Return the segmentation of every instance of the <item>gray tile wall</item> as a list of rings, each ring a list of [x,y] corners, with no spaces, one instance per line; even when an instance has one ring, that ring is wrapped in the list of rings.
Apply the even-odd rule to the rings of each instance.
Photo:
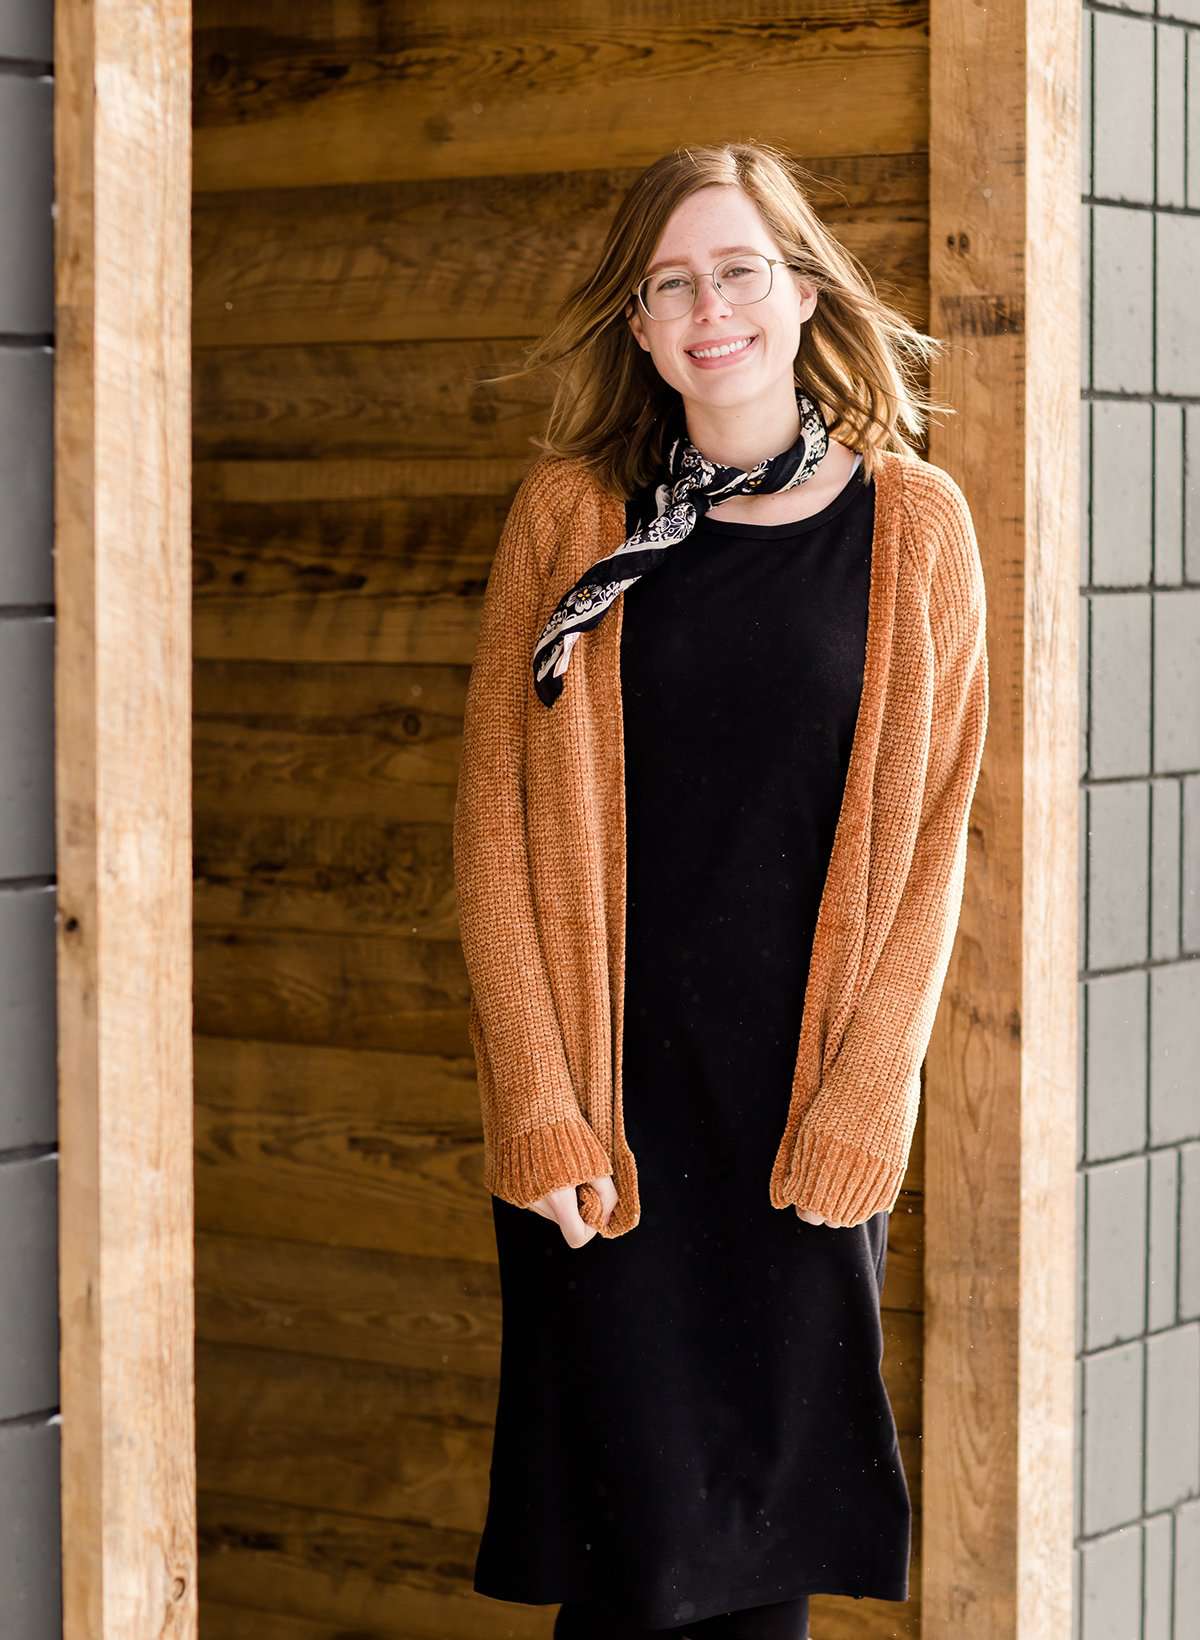
[[[1081,632],[1081,1052],[1078,1201],[1080,1218],[1075,1640],[1195,1640],[1200,1634],[1200,301],[1200,0],[1130,0],[1124,4],[1086,4],[1083,14],[1083,311]]]
[[[53,11],[49,0],[0,0],[0,1250],[0,1628],[5,1640],[50,1640],[61,1636],[56,1189],[55,877],[53,806],[53,653],[52,494],[54,315],[53,250]]]

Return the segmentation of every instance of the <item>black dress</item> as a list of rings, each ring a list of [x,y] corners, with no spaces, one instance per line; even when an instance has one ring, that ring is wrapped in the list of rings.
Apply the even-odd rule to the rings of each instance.
[[[815,1592],[907,1600],[912,1507],[883,1376],[880,1298],[886,1260],[887,1212],[851,1228],[812,1225],[769,1204],[768,1179],[786,1119],[813,934],[843,792],[863,679],[875,496],[860,467],[827,507],[798,523],[752,526],[710,517],[624,594],[621,659],[626,781],[627,869],[623,1089],[624,1128],[639,1170],[642,1219],[627,1235],[570,1249],[554,1222],[492,1197],[502,1299],[501,1365],[488,1503],[473,1588],[498,1599],[527,1603],[600,1602],[638,1627],[666,1627]]]

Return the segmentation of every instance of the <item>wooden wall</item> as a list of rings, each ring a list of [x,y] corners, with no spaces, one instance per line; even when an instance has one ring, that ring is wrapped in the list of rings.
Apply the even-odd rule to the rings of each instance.
[[[675,143],[754,135],[787,144],[824,179],[815,199],[827,222],[917,323],[928,323],[928,18],[924,4],[830,0],[813,15],[786,4],[693,4],[312,0],[240,5],[196,0],[194,184],[194,640],[197,1347],[202,1624],[205,1640],[327,1640],[346,1634],[419,1640],[549,1635],[553,1609],[506,1606],[470,1593],[470,1571],[484,1512],[498,1351],[499,1306],[453,897],[450,836],[462,706],[486,570],[546,402],[529,384],[477,390],[474,378],[509,365],[596,251],[616,199],[642,166]],[[919,1634],[924,1120],[904,1193],[891,1222],[886,1367],[916,1505],[910,1603],[816,1599],[820,1640]]]

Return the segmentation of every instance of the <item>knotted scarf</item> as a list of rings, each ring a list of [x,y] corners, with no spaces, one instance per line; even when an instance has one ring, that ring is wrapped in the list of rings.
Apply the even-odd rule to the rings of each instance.
[[[818,405],[797,386],[796,399],[800,417],[800,434],[790,447],[747,470],[718,465],[706,458],[683,431],[669,445],[663,476],[653,487],[653,515],[635,529],[621,545],[592,565],[560,599],[535,643],[532,660],[535,691],[544,705],[551,708],[562,692],[572,649],[580,636],[598,624],[621,593],[662,562],[668,549],[690,536],[701,516],[716,504],[736,495],[780,492],[802,484],[812,477],[828,448],[828,430]]]

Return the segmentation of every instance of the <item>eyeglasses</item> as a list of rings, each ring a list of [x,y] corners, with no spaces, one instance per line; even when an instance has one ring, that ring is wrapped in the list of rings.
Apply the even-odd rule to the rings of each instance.
[[[733,305],[745,305],[763,300],[771,292],[774,266],[786,266],[800,272],[798,265],[756,253],[742,253],[726,259],[704,277],[711,278],[718,293]],[[690,312],[696,300],[698,281],[687,269],[667,267],[643,278],[633,293],[648,317],[660,320],[682,317]]]

